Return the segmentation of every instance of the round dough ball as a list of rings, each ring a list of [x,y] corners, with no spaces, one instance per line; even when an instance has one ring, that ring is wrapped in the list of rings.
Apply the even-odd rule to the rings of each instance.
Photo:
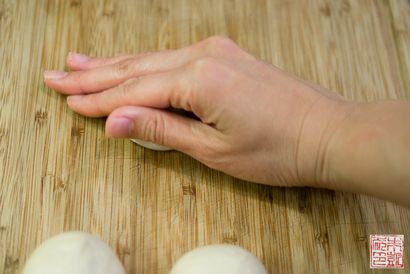
[[[248,251],[238,246],[225,244],[220,245],[211,245],[197,248],[187,253],[180,258],[173,267],[170,274],[267,274],[267,271],[258,258]]]
[[[90,234],[81,232],[66,232],[53,237],[44,242],[34,251],[26,264],[22,274],[124,274],[125,272],[121,263],[110,247],[104,242],[98,238]]]
[[[143,141],[138,139],[131,139],[131,141],[132,141],[143,147],[153,150],[160,151],[168,151],[173,149],[163,146],[150,142]]]

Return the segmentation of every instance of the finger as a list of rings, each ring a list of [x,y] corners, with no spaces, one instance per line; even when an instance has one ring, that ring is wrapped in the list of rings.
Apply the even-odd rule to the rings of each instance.
[[[182,109],[190,111],[187,90],[190,90],[185,82],[182,78],[179,71],[172,71],[142,76],[138,78],[133,78],[128,80],[122,84],[99,93],[94,93],[86,95],[79,95],[69,96],[67,99],[68,106],[76,112],[89,117],[99,117],[106,116],[117,108],[126,105],[135,105],[165,109],[171,107]]]
[[[150,54],[138,56],[134,58],[123,60],[117,63],[88,70],[70,72],[65,74],[62,72],[58,75],[54,72],[45,71],[44,75],[46,84],[50,87],[62,93],[71,95],[74,94],[85,94],[98,92],[115,86],[131,78],[149,74],[161,72],[173,69],[182,66],[194,58],[195,52],[185,49],[173,51],[166,51]]]
[[[98,58],[92,57],[82,54],[70,52],[67,57],[66,63],[69,68],[74,71],[83,70],[87,70],[103,66],[111,65],[130,58],[135,57],[135,55],[125,54],[119,55],[109,58]]]
[[[209,113],[214,105],[215,100],[220,100],[223,96],[220,95],[230,90],[229,85],[222,85],[223,81],[234,83],[242,76],[233,75],[231,66],[219,62],[216,58],[202,58],[177,69],[170,71],[146,75],[130,79],[115,87],[99,93],[93,93],[85,95],[74,95],[67,98],[68,106],[74,111],[86,116],[93,117],[100,117],[105,116],[112,112],[116,108],[127,105],[143,106],[147,107],[163,109],[172,108],[184,110],[190,112],[207,124],[212,124],[216,122],[215,117],[209,117]],[[219,93],[214,91],[219,89]]]
[[[72,70],[86,70],[108,65],[114,64],[124,60],[144,55],[148,55],[152,53],[148,52],[136,55],[127,54],[123,54],[108,58],[101,58],[91,57],[80,53],[70,52],[67,57],[67,63],[68,67]],[[238,50],[239,48],[234,42],[227,38],[223,37],[214,36],[196,43],[186,48],[195,48],[199,51],[205,52],[212,56],[219,56],[223,57],[229,54]]]
[[[105,66],[98,66],[92,69],[86,70],[76,71],[64,74],[63,72],[45,72],[45,82],[49,87],[66,94],[84,94],[98,92],[110,88],[119,84],[130,78],[148,74],[161,72],[177,68],[195,60],[201,57],[216,57],[224,59],[233,59],[227,57],[236,53],[240,48],[232,41],[228,39],[219,37],[212,37],[187,47],[176,50],[170,50],[139,55]]]
[[[114,110],[109,116],[106,122],[106,132],[107,136],[115,138],[127,138],[138,139],[150,142],[178,150],[194,156],[198,155],[205,149],[207,140],[213,139],[210,137],[218,134],[216,130],[211,127],[196,120],[185,117],[168,111],[144,107],[126,106]]]

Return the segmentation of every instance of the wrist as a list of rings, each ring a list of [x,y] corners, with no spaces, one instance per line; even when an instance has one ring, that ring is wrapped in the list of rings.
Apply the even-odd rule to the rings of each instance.
[[[408,194],[410,190],[410,173],[407,168],[410,164],[410,158],[408,153],[410,130],[408,123],[410,115],[410,103],[403,101],[386,100],[358,105],[337,129],[328,144],[328,153],[326,158],[327,172],[327,188],[344,191],[368,194],[397,201],[408,205]]]
[[[337,99],[321,98],[314,103],[306,114],[301,126],[298,142],[298,147],[297,166],[299,178],[304,186],[323,188],[332,188],[331,183],[331,178],[333,173],[333,167],[330,163],[330,159],[333,159],[334,150],[332,146],[334,146],[334,139],[338,137],[337,133],[339,132],[341,127],[349,120],[349,116],[360,108],[360,104],[350,101],[342,99]]]

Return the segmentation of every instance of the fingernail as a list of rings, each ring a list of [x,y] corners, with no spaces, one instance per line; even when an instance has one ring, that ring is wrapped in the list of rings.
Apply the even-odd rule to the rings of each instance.
[[[110,137],[121,138],[130,137],[131,131],[132,133],[133,122],[129,118],[123,117],[118,117],[120,118],[115,118],[111,121],[110,130]]]
[[[68,60],[71,62],[83,63],[88,61],[89,59],[90,61],[90,57],[82,54],[70,52],[68,56]]]
[[[64,71],[51,70],[47,70],[43,72],[44,79],[51,80],[55,80],[60,79],[68,75],[68,73]]]
[[[70,105],[78,103],[83,97],[83,95],[70,95],[72,96],[68,96],[67,99],[67,104]]]

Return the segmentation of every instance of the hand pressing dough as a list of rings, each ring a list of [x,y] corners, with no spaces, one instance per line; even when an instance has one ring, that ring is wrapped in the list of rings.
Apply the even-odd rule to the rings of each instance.
[[[150,142],[143,141],[138,139],[131,139],[131,141],[132,141],[143,147],[153,150],[160,151],[168,151],[173,149],[163,146]]]
[[[104,242],[91,234],[79,232],[66,232],[51,238],[40,245],[32,254],[25,266],[22,274],[124,274],[125,272],[121,263],[109,246]]]
[[[213,245],[201,247],[193,250],[187,253],[180,258],[173,267],[170,274],[267,274],[267,271],[258,258],[248,251],[238,246],[225,244],[227,245]]]

